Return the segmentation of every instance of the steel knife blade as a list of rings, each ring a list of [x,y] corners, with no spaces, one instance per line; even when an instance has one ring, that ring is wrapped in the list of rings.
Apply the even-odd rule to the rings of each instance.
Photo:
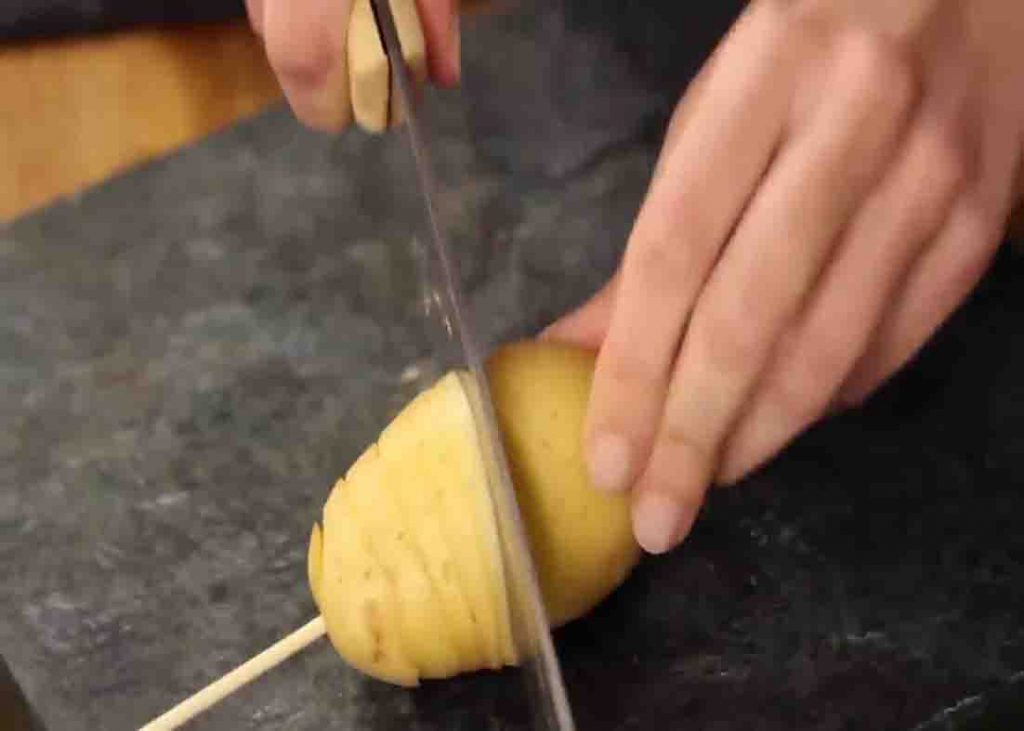
[[[528,536],[517,501],[484,369],[483,359],[462,300],[456,264],[439,218],[433,169],[423,126],[416,109],[412,75],[403,57],[400,40],[389,0],[370,0],[383,48],[389,63],[393,92],[398,100],[402,124],[407,132],[427,224],[431,265],[426,268],[425,295],[439,308],[448,333],[461,350],[468,374],[475,386],[474,408],[481,444],[490,472],[488,485],[499,537],[513,641],[520,664],[527,676],[527,687],[538,728],[574,731],[575,727],[566,689],[551,635],[536,568],[529,546]]]

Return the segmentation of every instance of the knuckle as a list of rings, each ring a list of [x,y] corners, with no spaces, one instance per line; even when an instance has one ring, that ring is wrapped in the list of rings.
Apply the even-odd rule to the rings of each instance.
[[[781,409],[792,417],[806,423],[815,419],[826,407],[831,396],[840,386],[852,363],[848,349],[837,343],[825,341],[804,349],[798,362],[776,372],[766,385],[766,389]]]
[[[692,463],[711,462],[716,453],[716,445],[722,438],[720,425],[723,421],[721,404],[717,403],[715,397],[705,389],[700,391],[690,390],[683,396],[677,393],[675,398],[670,398],[665,407],[662,419],[658,430],[657,439],[662,451],[679,456]]]
[[[657,225],[654,231],[648,231],[639,246],[631,246],[623,269],[629,271],[643,290],[659,296],[674,296],[684,291],[692,276],[693,264],[688,250],[671,226]]]
[[[833,337],[819,338],[804,356],[804,384],[814,394],[820,394],[822,398],[826,398],[840,382],[852,363],[854,355],[851,351],[851,344],[857,340],[851,335],[845,338]]]
[[[667,417],[659,432],[657,439],[661,448],[672,454],[683,456],[690,461],[706,464],[712,462],[713,449],[706,439],[702,439],[696,431],[680,420]]]
[[[838,56],[839,72],[842,80],[856,90],[858,103],[889,109],[895,114],[903,113],[910,104],[915,90],[915,81],[910,57],[899,44],[877,31],[863,28],[855,28],[844,32],[838,44]]]
[[[820,3],[813,0],[781,0],[777,5],[780,14],[786,25],[788,33],[788,40],[797,42],[811,40],[818,44],[824,43],[829,34],[830,23],[828,13],[823,13]]]
[[[763,346],[761,333],[764,329],[749,314],[743,315],[737,307],[728,307],[719,306],[712,308],[700,308],[694,313],[691,331],[693,339],[713,367],[728,372],[744,372],[760,359]]]
[[[601,368],[603,379],[609,387],[621,390],[625,389],[647,393],[662,382],[662,371],[651,359],[644,357],[641,351],[623,349],[619,348],[607,353]]]
[[[933,185],[943,194],[950,194],[960,188],[969,176],[970,170],[970,156],[958,130],[951,123],[935,126],[925,134],[923,141],[923,153],[927,166],[929,183]]]
[[[778,374],[765,384],[766,395],[774,402],[779,410],[790,418],[800,422],[806,421],[813,408],[813,392],[806,382],[805,373],[790,370]]]
[[[794,0],[783,0],[779,5],[777,14],[779,29],[776,35],[779,43],[792,58],[821,58],[829,47],[830,36],[828,23],[824,22],[819,8],[806,2]]]
[[[839,50],[849,72],[869,82],[880,82],[885,80],[888,73],[899,65],[893,44],[881,34],[870,29],[862,27],[851,27],[842,31],[839,40]]]
[[[822,27],[816,16],[802,0],[767,0],[762,10],[767,28],[772,32],[772,38],[777,44],[789,48],[795,47],[804,48],[809,43],[820,41],[822,33]]]

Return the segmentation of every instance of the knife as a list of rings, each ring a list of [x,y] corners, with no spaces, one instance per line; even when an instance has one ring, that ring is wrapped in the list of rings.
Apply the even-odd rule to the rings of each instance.
[[[393,92],[398,100],[401,118],[407,131],[429,234],[429,250],[417,253],[427,258],[423,271],[426,300],[437,307],[453,347],[460,349],[463,363],[478,395],[473,404],[481,442],[489,469],[489,488],[499,536],[513,641],[520,664],[527,676],[527,690],[540,728],[574,731],[575,727],[559,663],[555,652],[535,566],[512,483],[479,348],[462,302],[455,262],[439,219],[432,166],[422,124],[416,110],[411,72],[405,62],[389,0],[370,0],[382,46],[389,63]]]

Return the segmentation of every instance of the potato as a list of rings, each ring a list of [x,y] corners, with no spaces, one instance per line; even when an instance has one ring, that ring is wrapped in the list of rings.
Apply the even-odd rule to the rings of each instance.
[[[366,132],[378,134],[401,125],[403,117],[396,90],[397,82],[393,77],[388,57],[383,47],[372,8],[369,0],[355,0],[350,18],[346,50],[351,102],[355,120]],[[426,46],[415,0],[389,0],[403,56],[414,82],[420,84],[427,80]]]
[[[550,621],[556,627],[584,615],[623,582],[638,560],[641,552],[633,537],[628,501],[624,496],[608,496],[593,489],[584,460],[582,432],[594,365],[594,355],[581,349],[551,344],[520,343],[499,349],[487,363],[487,373],[517,495],[530,540]]]
[[[307,556],[310,589],[335,648],[350,665],[375,678],[402,685],[516,664],[502,564],[487,478],[489,468],[471,407],[472,381],[462,372],[451,372],[411,401],[335,485],[324,508],[322,524],[313,527]],[[627,497],[601,494],[590,485],[582,455],[582,431],[594,361],[594,354],[573,347],[524,341],[498,349],[486,363],[489,383],[550,622],[554,628],[582,616],[620,586],[641,557],[632,535]]]

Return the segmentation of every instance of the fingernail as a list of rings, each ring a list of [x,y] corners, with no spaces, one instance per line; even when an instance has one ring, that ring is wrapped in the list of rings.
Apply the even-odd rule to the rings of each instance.
[[[630,472],[630,449],[627,440],[618,434],[598,434],[591,442],[588,452],[588,460],[592,483],[597,489],[609,492],[619,492],[627,489]]]
[[[651,491],[641,494],[634,508],[633,519],[634,533],[639,544],[647,553],[658,554],[664,553],[675,547],[690,528],[694,515],[688,506],[682,505],[670,496],[660,492]]]

